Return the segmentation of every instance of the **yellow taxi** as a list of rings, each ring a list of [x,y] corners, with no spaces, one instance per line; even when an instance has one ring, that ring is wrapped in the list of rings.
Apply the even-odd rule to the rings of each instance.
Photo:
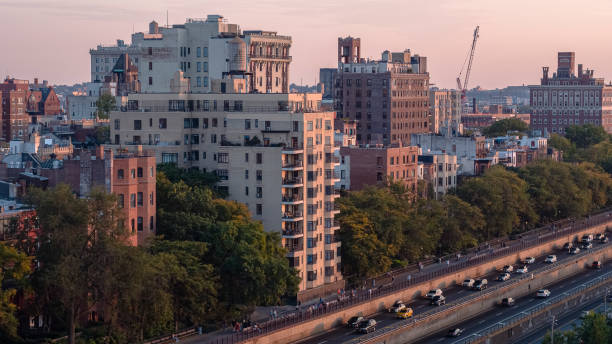
[[[413,309],[411,308],[406,308],[397,313],[397,318],[402,319],[407,319],[413,316]]]

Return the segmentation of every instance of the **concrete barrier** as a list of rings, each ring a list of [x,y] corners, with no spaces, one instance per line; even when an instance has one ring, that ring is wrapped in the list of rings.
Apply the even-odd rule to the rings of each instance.
[[[607,245],[596,250],[584,252],[575,258],[565,260],[538,272],[533,279],[529,276],[514,280],[507,284],[501,285],[495,290],[490,289],[480,297],[455,305],[451,305],[447,309],[435,313],[421,320],[398,327],[385,333],[376,334],[374,333],[366,338],[361,338],[355,341],[359,343],[376,343],[383,342],[387,344],[400,344],[409,343],[437,332],[451,327],[456,324],[476,316],[497,306],[502,298],[508,297],[519,298],[531,294],[536,290],[541,289],[555,282],[572,276],[590,267],[593,260],[609,261],[612,257],[612,245]]]
[[[383,311],[399,299],[408,301],[421,296],[429,290],[436,288],[444,288],[459,283],[468,277],[475,277],[485,275],[505,265],[513,264],[518,260],[531,256],[540,256],[562,247],[565,243],[586,234],[605,232],[608,226],[612,227],[612,217],[599,218],[598,224],[580,226],[569,235],[558,235],[565,230],[560,228],[558,233],[549,233],[538,240],[542,243],[528,247],[531,242],[525,243],[525,248],[515,252],[511,251],[490,260],[483,259],[483,263],[473,265],[429,279],[420,283],[415,283],[396,291],[349,306],[341,308],[334,312],[324,313],[317,317],[297,321],[289,326],[284,326],[274,329],[263,334],[254,334],[252,338],[242,336],[223,339],[218,343],[243,343],[272,344],[293,342],[321,334],[343,324],[351,317],[355,315],[362,315],[367,316]],[[479,309],[489,306],[487,301],[483,301]],[[560,272],[555,278],[560,278],[564,273]],[[574,274],[575,270],[570,269],[567,273]],[[462,319],[466,318],[462,310]],[[532,284],[531,288],[539,288]],[[215,343],[214,339],[209,343]]]

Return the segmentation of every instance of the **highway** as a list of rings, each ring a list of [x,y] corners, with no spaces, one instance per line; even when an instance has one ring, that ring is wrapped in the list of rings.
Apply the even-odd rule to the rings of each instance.
[[[343,343],[354,339],[359,336],[354,330],[344,327],[340,327],[324,334],[301,341],[298,343],[311,344],[324,344]],[[466,296],[470,293],[478,293],[478,291],[473,291],[458,285],[454,285],[442,290],[448,304],[455,300]],[[405,320],[396,319],[394,314],[383,312],[370,317],[378,321],[377,329]],[[436,306],[429,305],[429,300],[423,299],[416,299],[412,300],[405,300],[408,306],[413,308],[415,315],[426,311]],[[507,315],[504,312],[522,308],[520,302],[525,302],[525,304],[532,304],[533,298],[529,297],[516,303],[519,306],[506,309],[502,309],[477,317],[481,319],[504,317]],[[508,282],[500,282],[495,280],[499,273],[495,272],[484,276],[473,276],[474,279],[483,277],[489,280],[489,287]],[[528,265],[530,271],[545,266],[544,260],[546,255],[536,257],[536,263]],[[442,336],[446,334],[446,330],[443,334],[437,334],[422,343],[436,342],[437,343],[454,342],[448,341]],[[556,254],[559,261],[573,257],[564,250],[558,250],[547,254]],[[596,270],[585,272],[584,276],[573,278],[571,280],[578,280],[582,278],[588,279],[593,277]],[[480,328],[486,328],[487,321],[481,323],[476,321],[474,331],[476,331]],[[559,288],[570,288],[569,282],[560,282]],[[465,326],[474,325],[472,320]],[[511,279],[516,277],[517,273],[513,273]],[[503,313],[498,316],[499,312]],[[498,269],[502,269],[501,265]]]
[[[417,342],[420,344],[430,343],[443,344],[451,344],[460,343],[467,338],[476,334],[506,319],[519,314],[527,309],[538,305],[547,301],[547,299],[535,298],[535,289],[533,294],[517,299],[514,307],[503,307],[501,306],[455,326],[466,330],[460,338],[453,338],[445,337],[447,330],[436,333],[431,336]],[[579,274],[567,279],[559,281],[547,287],[551,292],[552,296],[568,291],[594,279],[603,274],[609,268],[610,262],[599,270],[586,270]],[[546,333],[545,329],[540,335],[536,335],[531,339],[536,341]],[[574,318],[579,317],[582,309],[572,313]],[[584,309],[590,309],[586,305]],[[526,340],[521,342],[528,342]]]
[[[556,319],[555,333],[558,331],[564,332],[572,329],[576,326],[580,326],[581,322],[580,316],[583,311],[591,311],[604,314],[605,307],[603,299],[589,303],[577,308],[572,312]],[[545,335],[551,328],[551,326],[547,326],[527,336],[522,338],[522,341],[527,344],[541,344]],[[607,311],[612,310],[612,303],[607,303]]]

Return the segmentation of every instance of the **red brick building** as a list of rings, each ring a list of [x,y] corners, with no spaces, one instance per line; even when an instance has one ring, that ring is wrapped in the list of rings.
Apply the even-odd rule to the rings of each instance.
[[[8,77],[0,85],[0,96],[2,108],[1,115],[2,129],[1,138],[5,141],[9,141],[13,139],[23,139],[27,136],[28,126],[30,122],[30,117],[27,112],[27,102],[29,90],[28,81],[24,80],[10,79]]]
[[[541,135],[548,133],[564,133],[567,126],[573,125],[592,124],[602,126],[608,133],[612,133],[612,86],[605,84],[604,78],[594,78],[594,70],[584,69],[582,65],[578,64],[577,76],[575,72],[575,52],[558,52],[558,71],[549,77],[549,67],[544,67],[540,85],[530,85],[531,127]]]
[[[410,50],[399,52],[384,51],[380,61],[361,59],[360,39],[350,37],[338,40],[338,71],[335,82],[334,105],[339,117],[357,121],[357,140],[359,144],[388,144],[401,142],[405,145],[410,144],[410,134],[431,132],[428,124],[429,102],[429,77],[426,58],[418,55],[411,55]]]
[[[342,157],[340,182],[341,188],[353,190],[359,190],[368,185],[379,185],[384,183],[388,180],[399,181],[407,185],[410,190],[416,192],[417,179],[418,147],[414,146],[406,146],[402,147],[398,145],[390,147],[375,146],[371,147],[341,147],[340,152]]]
[[[41,84],[38,83],[38,79],[34,78],[34,84],[30,84],[30,90],[28,94],[27,111],[30,115],[40,115],[45,116],[58,115],[62,113],[61,104],[59,98],[52,87],[48,85],[46,80]]]

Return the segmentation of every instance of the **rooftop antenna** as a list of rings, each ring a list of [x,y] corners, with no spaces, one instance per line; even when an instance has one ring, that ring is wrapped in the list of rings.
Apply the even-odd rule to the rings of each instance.
[[[169,28],[168,12],[168,11],[167,9],[166,13],[166,17],[167,23],[166,24],[166,28]]]

